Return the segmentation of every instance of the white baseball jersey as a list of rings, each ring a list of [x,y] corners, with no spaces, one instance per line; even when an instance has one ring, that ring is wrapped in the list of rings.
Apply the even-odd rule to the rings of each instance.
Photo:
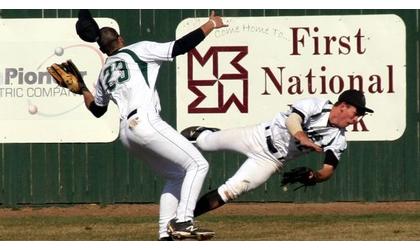
[[[345,129],[330,126],[328,121],[330,112],[333,105],[330,101],[316,98],[307,98],[293,104],[289,111],[282,113],[278,113],[273,120],[269,122],[271,133],[275,147],[286,160],[293,159],[301,155],[309,152],[309,150],[301,146],[293,139],[286,126],[286,118],[293,112],[298,113],[302,118],[303,122],[302,126],[304,131],[313,142],[322,147],[323,151],[331,150],[339,161],[342,152],[347,148],[345,136]]]
[[[322,148],[324,152],[331,150],[339,161],[342,152],[346,149],[347,145],[344,135],[345,129],[342,129],[330,126],[328,121],[330,112],[333,105],[328,101],[315,98],[309,98],[294,103],[288,112],[278,113],[271,121],[248,127],[230,129],[213,132],[207,130],[201,133],[197,140],[197,144],[199,148],[207,151],[226,150],[230,150],[242,153],[248,157],[235,174],[217,189],[219,194],[225,202],[236,198],[243,193],[254,189],[266,182],[271,176],[283,168],[284,164],[288,161],[310,151],[298,144],[292,136],[285,125],[287,117],[293,112],[297,113],[302,117],[303,123],[303,129],[312,140]]]
[[[160,111],[160,102],[158,94],[156,90],[156,81],[161,63],[165,61],[172,61],[171,55],[174,42],[163,43],[159,43],[147,41],[143,41],[123,48],[113,55],[108,57],[100,73],[96,87],[95,102],[98,106],[107,106],[110,100],[117,104],[120,112],[120,118],[124,120],[131,111],[137,108],[141,110],[153,110]]]

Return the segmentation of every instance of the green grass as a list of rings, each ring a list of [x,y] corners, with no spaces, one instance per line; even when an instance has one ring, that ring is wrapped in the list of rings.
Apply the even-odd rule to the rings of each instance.
[[[316,215],[294,216],[285,215],[271,216],[232,216],[208,215],[198,218],[199,224],[206,228],[210,228],[216,231],[216,240],[224,241],[229,240],[287,240],[295,241],[312,240],[335,241],[347,240],[389,240],[393,241],[408,240],[420,240],[420,214],[411,214],[380,214],[358,215]],[[93,240],[131,240],[136,241],[157,240],[157,216],[131,217],[74,216],[76,217],[30,216],[26,217],[20,217],[0,218],[0,240],[24,241],[29,240],[78,240],[88,241]]]
[[[114,217],[31,217],[9,218],[2,218],[0,224],[0,239],[3,240],[140,240],[153,239],[157,228],[154,218],[134,218],[126,217],[122,218]],[[150,232],[146,231],[147,227]]]
[[[209,218],[208,226],[218,231],[219,226],[223,232],[218,239],[223,240],[233,239],[238,240],[287,240],[298,241],[309,240],[313,241],[320,240],[328,241],[333,240],[337,241],[346,240],[420,240],[420,215],[416,214],[379,214],[373,215],[322,215],[300,216],[276,216],[240,217],[236,216],[220,218],[224,223],[216,222],[217,218]]]

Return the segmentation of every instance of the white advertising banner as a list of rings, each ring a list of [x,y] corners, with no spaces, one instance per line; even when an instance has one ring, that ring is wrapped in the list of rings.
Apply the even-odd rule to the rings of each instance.
[[[376,113],[367,115],[356,125],[348,127],[348,140],[362,141],[383,140],[395,140],[402,136],[406,126],[406,35],[404,22],[397,15],[359,15],[355,16],[305,16],[283,17],[245,17],[223,18],[229,27],[215,30],[195,49],[177,59],[177,129],[181,130],[189,126],[197,125],[224,128],[252,125],[272,119],[276,113],[288,110],[288,105],[306,97],[318,97],[330,100],[334,103],[342,91],[352,88],[364,91],[367,101],[367,107],[372,108]],[[178,26],[176,33],[178,38],[195,29],[205,22],[208,18],[190,18],[182,21]]]
[[[66,89],[59,87],[45,69],[53,63],[61,63],[69,59],[73,61],[81,72],[89,89],[94,92],[97,77],[105,59],[104,55],[99,50],[97,44],[83,42],[75,32],[76,18],[61,18],[59,19],[0,19],[0,82],[0,143],[39,143],[82,142],[109,142],[114,140],[118,137],[119,129],[119,114],[116,105],[109,105],[107,113],[100,119],[95,118],[86,108],[82,96],[73,94]],[[119,31],[118,24],[114,20],[107,18],[96,18],[100,27],[110,26]]]

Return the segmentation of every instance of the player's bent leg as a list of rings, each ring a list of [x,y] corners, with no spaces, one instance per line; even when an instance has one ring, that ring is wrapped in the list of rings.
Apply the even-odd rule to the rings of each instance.
[[[146,114],[144,118],[144,122],[135,127],[130,130],[130,139],[134,142],[142,146],[141,151],[144,154],[156,156],[152,161],[151,165],[155,171],[159,173],[166,178],[172,173],[177,176],[177,173],[182,173],[182,177],[175,177],[182,180],[182,185],[179,198],[179,203],[176,212],[176,222],[184,222],[193,221],[196,203],[209,168],[208,162],[202,155],[199,150],[156,114]]]
[[[215,191],[212,191],[204,195],[199,201],[196,207],[195,216],[205,213],[223,205],[228,202],[237,198],[242,194],[247,192],[256,188],[268,180],[270,176],[275,173],[277,169],[275,165],[270,165],[270,162],[259,162],[254,159],[248,158],[242,165],[237,172]]]
[[[208,131],[213,132],[220,131],[220,129],[216,128],[212,128],[200,126],[193,126],[185,129],[180,132],[185,138],[194,143],[203,131]]]
[[[183,173],[182,180],[182,186],[180,194],[179,204],[176,213],[177,218],[181,221],[185,221],[192,220],[195,206],[197,201],[203,184],[209,168],[209,164],[197,148],[168,124],[158,117],[145,117],[146,122],[145,127],[149,126],[148,130],[155,131],[143,136],[149,143],[145,144],[142,151],[148,153],[153,153],[166,160],[170,164],[161,164],[155,162],[152,166],[156,171],[161,173],[164,177],[169,172],[176,172],[180,171]],[[138,135],[147,132],[141,131],[141,125],[132,130]]]
[[[250,127],[246,127],[231,129],[227,129],[221,130],[217,132],[211,132],[207,130],[203,131],[197,139],[196,141],[196,145],[200,150],[207,151],[215,151],[226,150],[238,152],[243,154],[248,155],[250,151],[254,146],[255,141],[253,137],[254,129],[255,125]]]
[[[211,191],[202,196],[197,203],[194,213],[194,216],[197,217],[203,214],[218,208],[230,201],[236,199],[239,195],[248,190],[248,182],[240,182],[236,189],[226,184],[224,184],[217,189]]]
[[[240,195],[248,191],[249,191],[249,183],[251,183],[247,180],[236,181],[232,181],[230,178],[225,184],[221,185],[218,189],[218,193],[223,201],[227,202],[233,200],[237,199]]]
[[[207,193],[201,197],[197,203],[196,207],[194,211],[194,217],[197,217],[203,214],[222,206],[227,203],[222,199],[222,198],[218,192],[218,188]]]

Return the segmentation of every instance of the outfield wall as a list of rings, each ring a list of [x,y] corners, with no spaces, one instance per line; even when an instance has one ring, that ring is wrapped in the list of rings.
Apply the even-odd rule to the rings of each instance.
[[[283,192],[280,186],[280,175],[275,175],[263,186],[241,197],[238,201],[326,202],[333,201],[387,201],[420,200],[420,162],[419,157],[420,143],[419,128],[420,10],[268,10],[216,10],[226,18],[245,17],[303,17],[310,17],[389,14],[395,15],[403,21],[405,37],[391,37],[382,41],[386,43],[396,40],[403,41],[405,46],[405,62],[402,66],[403,78],[407,82],[393,82],[394,86],[403,84],[401,95],[395,100],[391,98],[388,103],[375,102],[375,113],[386,121],[376,122],[369,127],[371,131],[383,131],[379,134],[360,136],[349,142],[349,148],[344,154],[335,175],[329,181],[315,187],[295,192]],[[53,128],[46,126],[39,128],[35,132],[36,121],[25,119],[10,111],[0,121],[4,124],[13,120],[34,125],[27,127],[14,127],[16,136],[24,140],[19,142],[10,142],[5,134],[1,146],[0,177],[0,203],[4,206],[13,206],[21,204],[62,204],[85,203],[149,203],[158,201],[163,182],[146,165],[130,156],[124,149],[119,141],[110,142],[54,141],[54,139],[42,142]],[[175,39],[175,32],[180,22],[186,18],[205,17],[209,15],[209,10],[92,10],[93,17],[110,18],[116,21],[121,32],[127,43],[133,43],[139,40],[169,41]],[[176,63],[167,63],[162,66],[158,81],[164,119],[175,126],[180,122],[177,116],[177,71]],[[204,153],[210,164],[210,170],[202,192],[216,188],[232,175],[245,158],[233,152]],[[73,18],[77,17],[78,10],[0,10],[0,21],[15,19],[31,20],[45,18],[52,19]],[[20,86],[19,77],[30,84],[34,76],[27,74],[24,68],[4,66],[8,63],[4,56],[0,56],[1,73],[4,80],[1,85],[1,100],[10,106],[17,102],[7,98],[20,93],[7,91],[6,76],[15,77],[16,82],[15,86]],[[317,155],[311,155],[303,159],[289,163],[289,167],[304,165],[316,168],[324,159]],[[37,60],[30,52],[16,50],[16,61],[29,62]],[[25,143],[25,133],[35,133],[41,140],[32,138],[30,143]],[[396,119],[401,122],[401,126],[387,133],[386,128],[393,125]],[[81,132],[86,130],[83,123],[77,123]],[[49,39],[42,36],[34,45]],[[65,130],[66,122],[55,124]],[[0,39],[1,47],[10,45]],[[116,137],[114,128],[108,138]],[[57,106],[62,105],[58,99],[53,101]],[[38,100],[36,94],[32,94],[33,99]],[[382,62],[373,61],[372,66]],[[37,35],[31,35],[32,39],[37,39]],[[284,110],[284,106],[280,106],[278,111]],[[393,110],[402,111],[393,114]],[[400,100],[406,105],[399,105]],[[49,116],[45,120],[52,121]],[[20,45],[14,41],[14,46]],[[397,130],[401,133],[394,135]]]

